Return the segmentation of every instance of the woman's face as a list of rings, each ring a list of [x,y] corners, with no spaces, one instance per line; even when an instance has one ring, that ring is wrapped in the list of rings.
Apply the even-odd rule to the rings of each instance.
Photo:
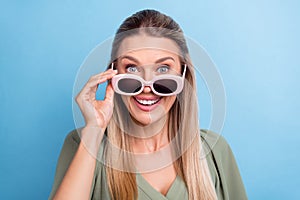
[[[179,57],[179,49],[175,42],[166,38],[159,38],[143,35],[135,35],[124,39],[121,44],[118,53],[117,67],[119,75],[125,73],[138,75],[146,81],[150,81],[156,76],[164,74],[175,74],[181,77],[181,63]],[[154,94],[150,86],[145,86],[143,90],[140,94],[133,96],[122,96],[122,99],[134,121],[143,126],[166,119],[167,114],[174,103],[176,99],[176,95],[170,96],[159,96]]]

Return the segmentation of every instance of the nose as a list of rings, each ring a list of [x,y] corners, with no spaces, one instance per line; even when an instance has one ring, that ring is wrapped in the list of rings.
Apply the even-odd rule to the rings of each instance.
[[[151,68],[147,69],[149,68],[145,69],[143,76],[145,77],[143,77],[145,81],[149,81],[152,80],[152,79],[154,75],[152,70]],[[152,90],[150,86],[145,86],[143,90],[143,93],[151,93],[152,91]]]
[[[155,76],[154,71],[153,73],[152,68],[148,68],[144,69],[144,72],[143,77],[145,81],[149,81],[152,80],[153,76]]]
[[[143,93],[151,93],[151,91],[152,91],[150,86],[145,86],[143,90]]]

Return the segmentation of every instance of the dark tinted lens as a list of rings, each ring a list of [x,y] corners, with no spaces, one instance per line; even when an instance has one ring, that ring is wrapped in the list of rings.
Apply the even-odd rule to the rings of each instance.
[[[124,92],[127,93],[134,93],[140,90],[142,86],[141,82],[137,80],[128,78],[124,78],[124,79],[119,80],[118,85],[119,89]]]
[[[169,79],[161,79],[163,80],[158,80],[154,82],[153,86],[156,91],[163,94],[168,94],[172,93],[177,90],[177,85],[176,81]]]

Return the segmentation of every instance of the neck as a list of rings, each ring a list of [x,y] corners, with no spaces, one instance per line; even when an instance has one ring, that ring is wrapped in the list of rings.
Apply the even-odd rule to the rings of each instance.
[[[136,134],[133,134],[135,135],[131,137],[133,146],[133,151],[136,153],[147,153],[157,151],[161,148],[165,146],[169,143],[168,133],[168,129],[167,116],[165,116],[165,117],[158,121],[146,126],[132,126],[135,128],[131,131]]]

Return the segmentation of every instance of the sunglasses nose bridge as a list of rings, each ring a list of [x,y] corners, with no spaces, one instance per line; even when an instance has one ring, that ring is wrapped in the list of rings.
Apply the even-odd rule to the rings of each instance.
[[[145,93],[150,93],[152,90],[151,84],[152,85],[151,81],[144,81],[143,86],[144,84],[143,91]]]
[[[144,86],[147,87],[151,86],[152,85],[152,81],[144,81]]]

